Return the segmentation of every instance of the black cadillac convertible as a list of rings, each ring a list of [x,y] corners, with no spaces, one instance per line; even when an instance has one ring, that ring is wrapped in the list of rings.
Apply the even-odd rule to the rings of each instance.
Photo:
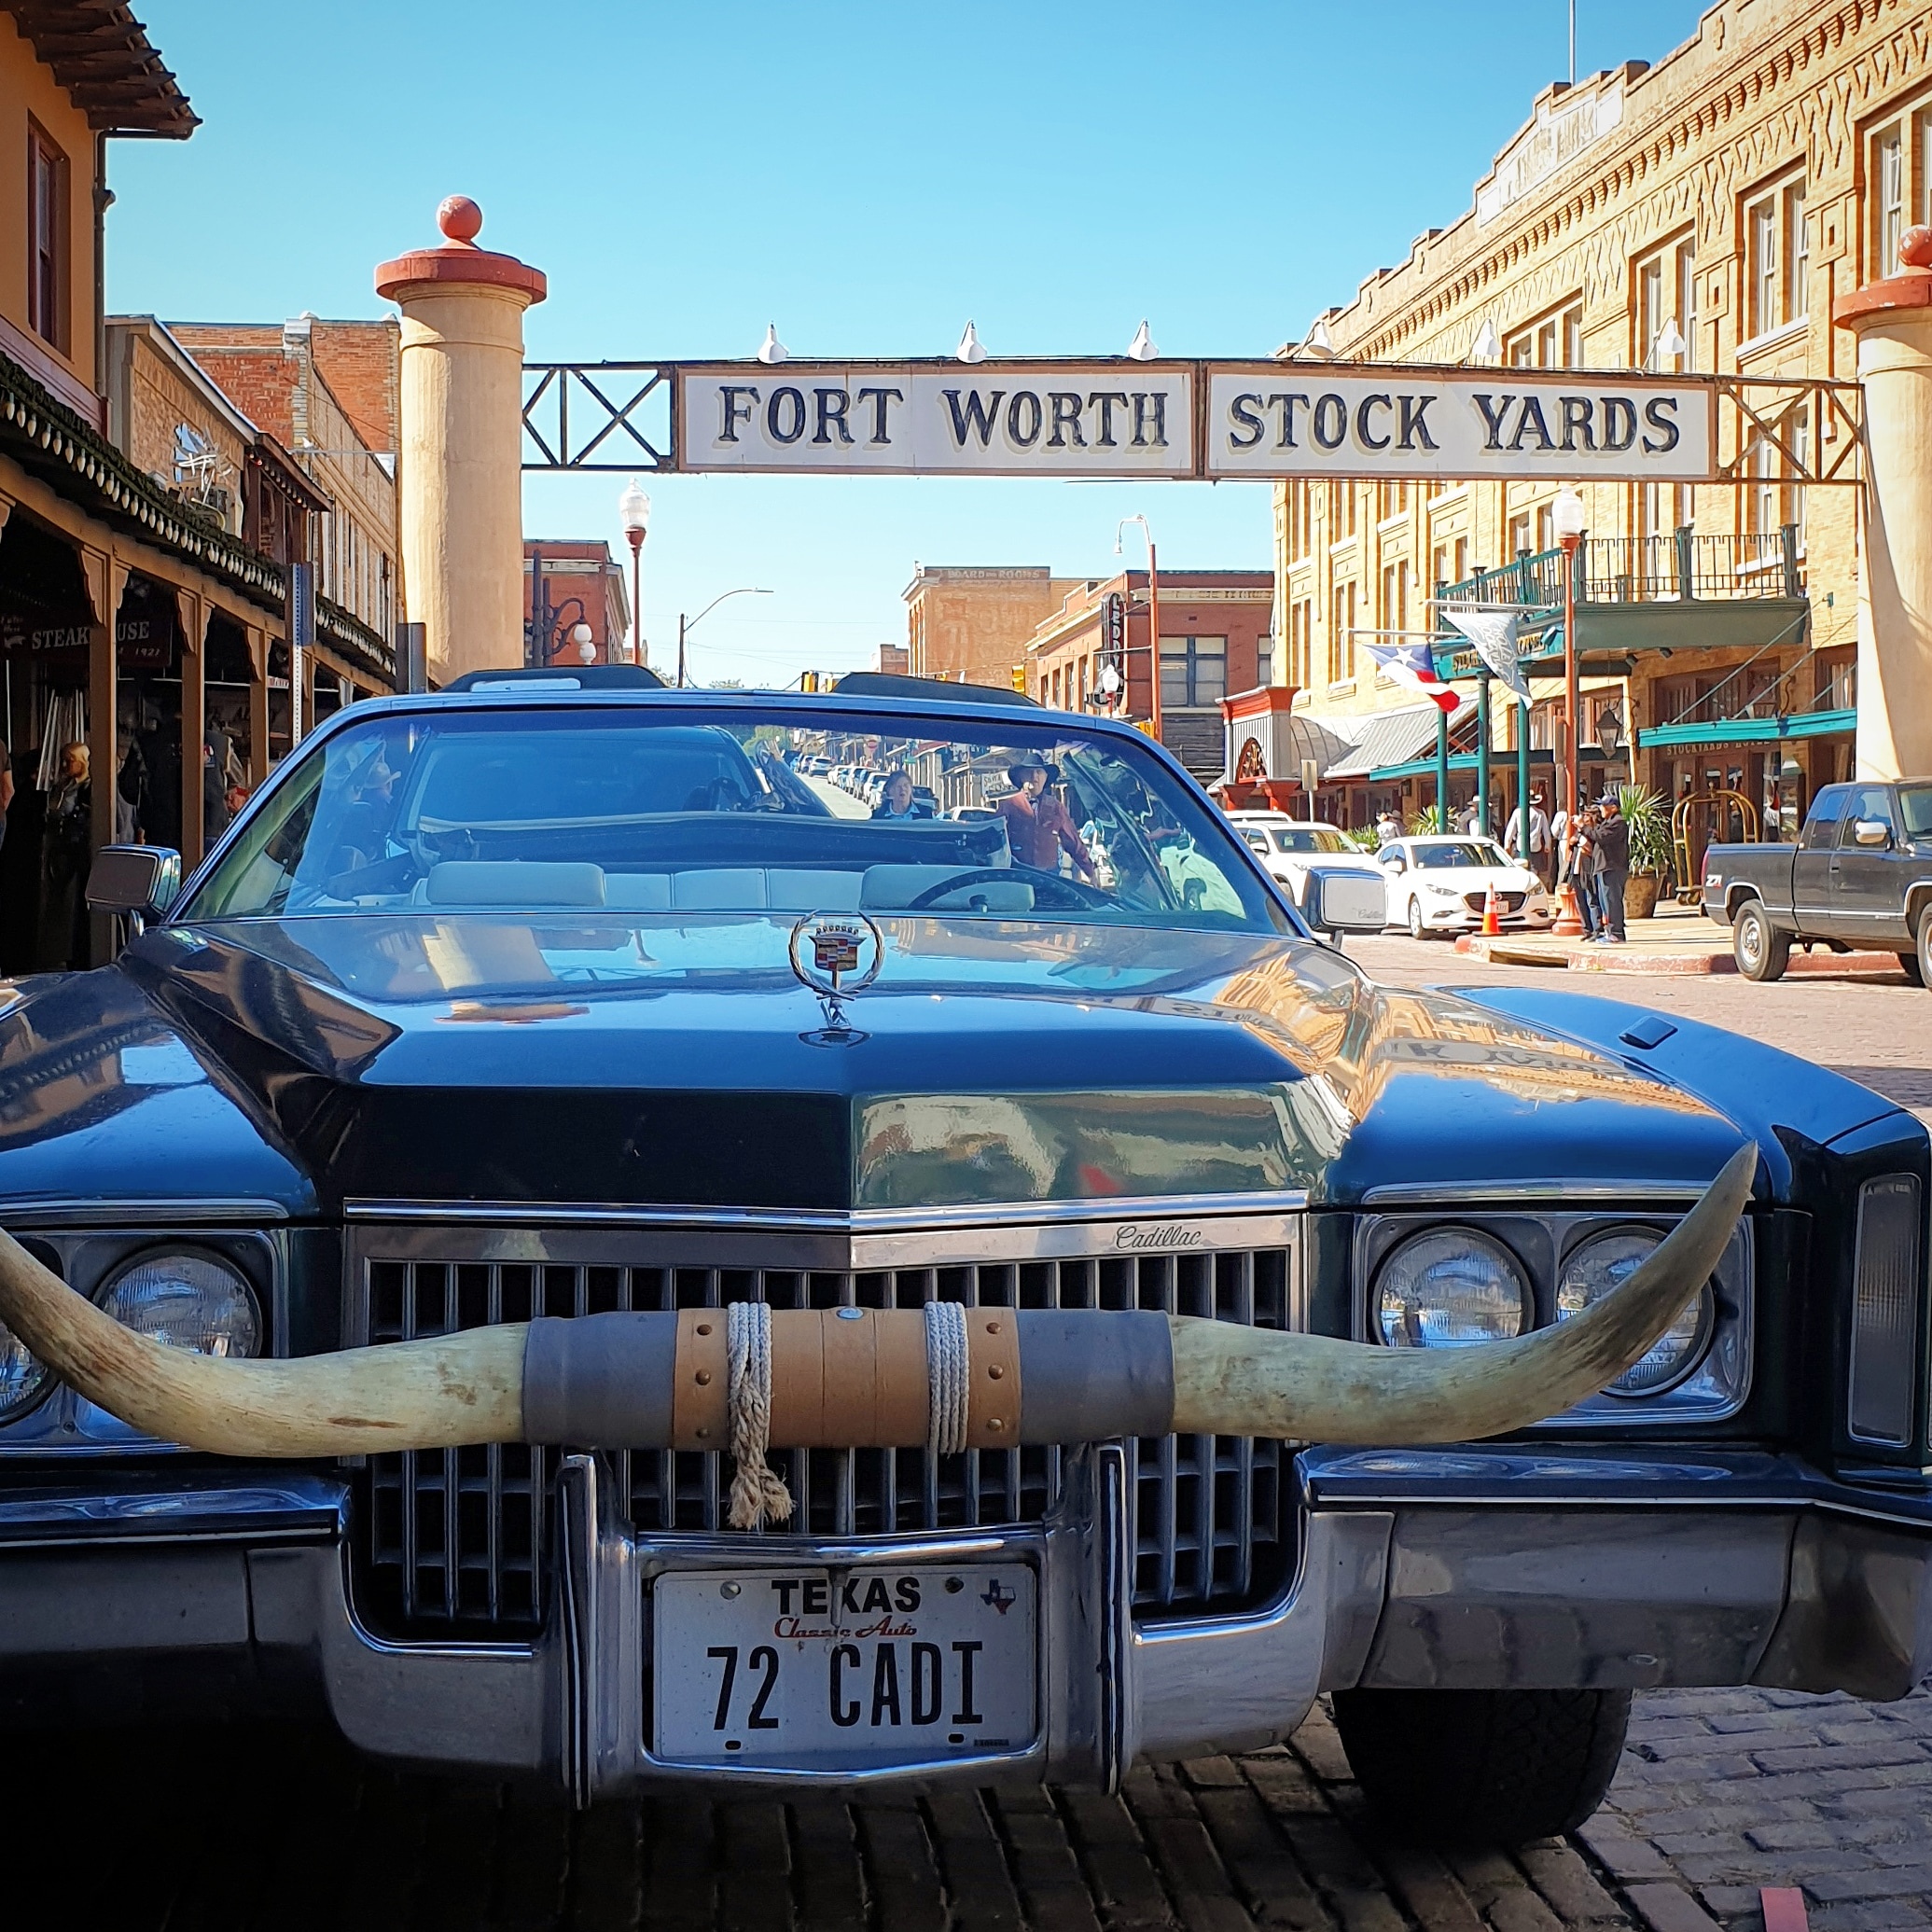
[[[624,1312],[662,1316],[679,1349],[659,1430],[627,1437],[558,1397],[547,1428],[338,1455],[203,1454],[143,1433],[7,1336],[0,1358],[0,1705],[10,1722],[127,1717],[214,1697],[228,1710],[323,1710],[359,1746],[403,1759],[559,1782],[579,1802],[655,1781],[1115,1780],[1133,1758],[1240,1749],[1285,1737],[1326,1690],[1369,1796],[1439,1836],[1516,1839],[1576,1823],[1608,1783],[1633,1688],[1744,1684],[1899,1697],[1932,1668],[1924,1129],[1871,1092],[1744,1038],[1564,992],[1380,990],[1313,931],[1380,926],[1382,904],[1294,907],[1172,758],[1139,731],[989,693],[855,677],[827,696],[670,691],[619,671],[472,676],[443,694],[356,704],[306,740],[184,885],[169,854],[109,847],[90,890],[129,935],[112,967],[11,986],[0,1022],[0,1222],[41,1265],[121,1327],[215,1361],[289,1361],[530,1323],[532,1338],[632,1333],[582,1324]],[[1578,1323],[1656,1253],[1743,1142],[1756,1150],[1751,1198],[1671,1326],[1607,1386],[1499,1439],[1426,1447],[1199,1432],[1172,1394],[1103,1437],[1078,1397],[1081,1320],[1128,1312],[1347,1340],[1414,1360]],[[1002,1331],[1051,1317],[1066,1401],[999,1412]],[[912,1438],[887,1417],[886,1353],[923,1331]],[[786,1449],[778,1412],[810,1397],[821,1444]]]

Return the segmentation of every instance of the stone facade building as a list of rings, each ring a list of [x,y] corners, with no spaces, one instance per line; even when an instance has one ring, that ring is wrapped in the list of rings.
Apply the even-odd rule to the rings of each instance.
[[[1703,13],[1693,37],[1653,67],[1635,62],[1544,92],[1461,216],[1419,234],[1406,260],[1365,279],[1352,300],[1320,317],[1335,356],[1352,360],[1564,368],[1853,379],[1853,343],[1830,320],[1834,298],[1894,270],[1900,232],[1932,214],[1932,14],[1902,0],[1721,0]],[[1856,492],[1799,485],[1770,439],[1750,447],[1748,484],[1587,486],[1577,641],[1587,669],[1580,720],[1591,778],[1634,777],[1672,794],[1735,793],[1772,837],[1819,785],[1850,773],[1854,748]],[[1275,489],[1277,676],[1300,691],[1296,709],[1345,748],[1416,702],[1378,674],[1361,646],[1365,632],[1430,630],[1439,586],[1482,601],[1547,603],[1560,586],[1550,514],[1558,483],[1289,484]],[[1412,770],[1426,744],[1397,745],[1382,730],[1381,765],[1356,771],[1327,802],[1358,824],[1390,802],[1413,809],[1433,799],[1433,781]],[[1536,665],[1531,742],[1547,758],[1563,735],[1559,662]],[[1506,799],[1518,720],[1499,704],[1491,741],[1499,803]],[[1461,720],[1452,800],[1474,790],[1474,717]],[[1794,424],[1799,450],[1814,458],[1844,431],[1828,417]],[[1326,353],[1315,332],[1291,358]]]
[[[1055,579],[1046,566],[917,566],[903,594],[908,606],[908,650],[910,674],[916,676],[1010,688],[1025,674],[1026,646],[1035,630],[1074,586],[1074,579]]]

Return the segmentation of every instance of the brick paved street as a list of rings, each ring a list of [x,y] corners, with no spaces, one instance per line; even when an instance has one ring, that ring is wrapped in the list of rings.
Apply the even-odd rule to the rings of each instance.
[[[1314,1932],[1555,1932],[1559,1926],[1691,1932],[1759,1926],[1758,1886],[1803,1886],[1815,1932],[1932,1925],[1932,1694],[1887,1704],[1729,1689],[1642,1696],[1608,1805],[1573,1841],[1448,1859],[1394,1842],[1367,1820],[1332,1727],[1319,1713],[1284,1752],[1137,1770],[1122,1800],[1032,1790],[780,1803],[665,1798],[577,1816],[525,1794],[409,1776],[360,1762],[330,1737],[304,1731],[175,1732],[34,1740],[0,1769],[0,1811],[15,1857],[7,1923],[25,1923],[34,1886],[20,1872],[74,1874],[57,1907],[63,1922],[86,1928],[384,1932],[598,1932],[639,1925],[665,1932],[1244,1932],[1248,1926]],[[1394,983],[1541,983],[1739,1026],[1798,1051],[1828,1039],[1831,1063],[1932,1115],[1932,994],[1897,982],[1808,980],[1759,987],[1733,979],[1621,979],[1477,966],[1442,947],[1385,938],[1350,946],[1376,976]]]

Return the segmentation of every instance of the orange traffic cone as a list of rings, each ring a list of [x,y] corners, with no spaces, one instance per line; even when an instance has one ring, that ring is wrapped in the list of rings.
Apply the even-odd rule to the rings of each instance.
[[[1499,936],[1501,931],[1500,918],[1501,905],[1493,880],[1487,887],[1483,907],[1481,931],[1484,936]]]

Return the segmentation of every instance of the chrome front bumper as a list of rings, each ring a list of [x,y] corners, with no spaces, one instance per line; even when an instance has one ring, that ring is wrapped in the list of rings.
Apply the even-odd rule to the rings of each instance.
[[[1042,1584],[1041,1736],[1005,1758],[871,1774],[975,1782],[1014,1777],[1112,1786],[1131,1761],[1258,1747],[1291,1733],[1322,1689],[1740,1685],[1897,1698],[1932,1670],[1932,1494],[1838,1483],[1793,1459],[1747,1452],[1703,1456],[1467,1450],[1442,1452],[1311,1452],[1300,1457],[1304,1533],[1298,1576],[1279,1603],[1243,1618],[1134,1627],[1125,1614],[1128,1565],[1122,1458],[1105,1451],[1073,1459],[1067,1507],[1040,1526],[785,1552],[845,1564],[994,1550],[1038,1564]],[[228,1710],[321,1704],[351,1741],[372,1753],[447,1769],[560,1783],[581,1801],[664,1779],[745,1782],[744,1774],[674,1767],[652,1757],[643,1717],[648,1580],[666,1569],[743,1560],[744,1538],[634,1539],[612,1523],[594,1462],[573,1458],[560,1481],[560,1606],[543,1638],[528,1646],[385,1644],[357,1622],[348,1587],[345,1485],[310,1475],[111,1494],[48,1491],[0,1498],[0,1710],[107,1719],[220,1693]]]

